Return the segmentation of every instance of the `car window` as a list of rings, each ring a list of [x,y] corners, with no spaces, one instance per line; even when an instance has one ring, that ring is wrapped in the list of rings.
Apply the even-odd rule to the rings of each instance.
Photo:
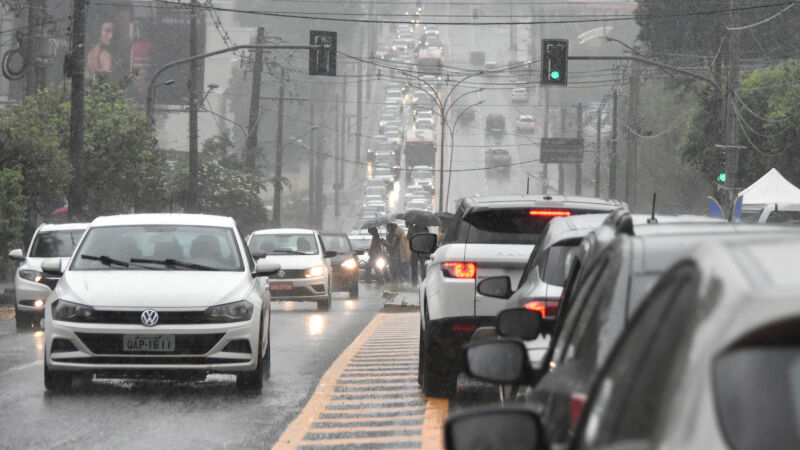
[[[619,344],[597,384],[587,413],[586,432],[582,438],[581,447],[613,446],[617,444],[641,441],[646,442],[655,437],[660,414],[668,411],[668,393],[679,388],[676,383],[679,374],[683,369],[694,329],[712,308],[715,297],[705,299],[705,304],[701,304],[697,296],[698,278],[693,266],[685,264],[666,274],[652,291]],[[719,287],[710,286],[709,292],[719,292]]]
[[[528,208],[497,209],[473,212],[464,219],[469,225],[465,242],[470,243],[501,244],[534,244],[551,218],[547,216],[531,216]]]
[[[56,257],[67,257],[71,256],[75,247],[81,238],[85,230],[57,230],[59,231],[38,232],[31,246],[29,257],[36,257],[47,258]]]
[[[759,330],[759,334],[770,335],[781,339],[766,343],[752,343],[734,348],[726,352],[714,361],[712,373],[717,415],[723,432],[733,448],[744,450],[769,448],[778,449],[800,448],[800,340],[795,330],[791,336],[786,336],[786,328],[797,330],[800,323],[796,320]]]
[[[71,270],[108,270],[124,268],[117,264],[104,264],[96,259],[103,256],[125,263],[131,263],[128,269],[132,270],[155,269],[173,269],[182,270],[191,269],[184,265],[164,264],[156,261],[176,260],[183,263],[194,264],[215,270],[236,271],[243,271],[243,264],[233,229],[222,227],[175,225],[143,225],[125,226],[94,227],[89,229],[71,264]],[[146,260],[153,261],[147,263],[140,261],[133,264],[132,260]]]
[[[542,276],[542,280],[548,284],[558,286],[563,286],[567,275],[569,272],[573,261],[577,243],[574,245],[557,245],[550,247],[546,256]]]
[[[800,224],[800,211],[793,211],[780,210],[776,211],[773,211],[767,216],[766,223],[777,223],[782,224],[793,225]]]
[[[250,247],[251,251],[265,252],[269,255],[312,255],[319,254],[319,249],[313,234],[255,234],[250,242]]]
[[[338,235],[322,235],[322,240],[324,247],[327,251],[334,251],[338,253],[352,253],[352,251],[349,240],[346,236]]]

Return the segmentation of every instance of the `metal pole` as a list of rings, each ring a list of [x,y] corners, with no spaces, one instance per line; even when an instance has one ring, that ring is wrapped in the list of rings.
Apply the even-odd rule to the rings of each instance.
[[[596,140],[595,174],[594,196],[597,198],[600,198],[600,189],[601,167],[601,116],[602,110],[598,109],[597,117]]]
[[[69,157],[73,170],[73,178],[69,186],[68,209],[69,220],[75,221],[87,219],[86,214],[86,191],[83,158],[84,136],[84,114],[85,110],[84,97],[84,69],[85,61],[84,57],[85,37],[85,0],[74,0],[73,7],[71,58],[70,70],[71,74],[71,100],[69,150]]]
[[[549,135],[549,89],[544,88],[545,103],[544,110],[544,124],[543,137],[547,138]],[[548,164],[543,164],[542,183],[542,193],[546,195],[548,192],[548,187],[549,183],[548,176]]]
[[[256,149],[258,146],[258,119],[260,115],[260,105],[261,83],[263,63],[263,49],[257,48],[255,52],[252,80],[251,93],[251,99],[248,122],[248,132],[245,145],[246,164],[248,168],[255,168],[256,162]],[[265,37],[265,31],[263,27],[258,27],[256,42],[261,44]]]
[[[335,157],[333,161],[334,169],[334,181],[333,185],[334,193],[334,216],[339,218],[339,188],[340,176],[339,172],[340,168],[338,157],[339,159],[341,152],[340,140],[342,117],[341,117],[339,96],[337,94],[335,104],[335,129],[337,134],[334,136],[335,142]]]
[[[559,162],[558,166],[558,193],[564,196],[565,192],[565,165]],[[560,136],[564,136],[566,129],[566,108],[561,106],[560,111]]]
[[[285,73],[283,69],[281,72],[281,80],[279,89],[277,126],[276,139],[276,149],[275,166],[272,226],[277,228],[281,227],[281,205],[282,183],[283,130],[284,96],[285,83],[284,82]]]
[[[314,216],[316,201],[315,181],[316,173],[316,163],[315,158],[316,160],[313,127],[309,139],[310,143],[309,148],[309,178],[308,182],[309,210],[308,222],[310,227],[314,228]],[[309,123],[314,127],[314,105],[312,101],[310,104],[310,112]]]
[[[189,98],[189,171],[186,202],[186,209],[190,212],[199,212],[198,197],[197,193],[198,185],[198,91],[198,79],[200,67],[196,59],[191,62],[190,74],[188,82]],[[195,56],[198,52],[197,29],[198,4],[196,0],[192,0],[191,4],[190,23],[190,54]]]
[[[637,202],[637,191],[636,193],[638,157],[637,138],[633,131],[639,128],[638,108],[639,100],[639,70],[635,61],[631,68],[630,89],[628,111],[628,128],[626,132],[627,139],[626,140],[627,153],[626,164],[626,201],[631,209],[635,209]]]
[[[578,162],[575,167],[576,174],[575,187],[575,195],[582,195],[582,163]],[[583,108],[582,103],[577,103],[577,138],[582,139],[583,137]]]
[[[616,90],[614,89],[612,99],[612,124],[611,151],[609,161],[610,168],[609,169],[609,199],[616,199],[617,194],[616,191],[616,175],[617,170],[616,166],[617,162],[617,111],[618,95]]]
[[[445,210],[442,199],[442,196],[444,192],[444,136],[447,122],[446,115],[445,106],[444,102],[439,104],[440,110],[441,123],[440,130],[440,145],[439,149],[440,155],[439,168],[440,172],[439,189],[437,196],[438,200],[438,212],[444,212]]]

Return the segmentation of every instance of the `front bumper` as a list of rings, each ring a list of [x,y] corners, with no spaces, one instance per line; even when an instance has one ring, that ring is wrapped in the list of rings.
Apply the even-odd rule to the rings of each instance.
[[[232,373],[255,370],[260,336],[259,312],[255,311],[251,321],[221,324],[157,325],[153,327],[131,324],[80,323],[51,320],[49,313],[45,319],[45,357],[49,369],[55,370],[102,372],[192,371],[205,372]],[[123,335],[146,336],[174,336],[175,348],[171,352],[124,351],[123,346]]]
[[[288,282],[292,283],[292,288],[287,290],[275,290],[270,287],[270,295],[272,301],[325,301],[328,297],[328,288],[325,276],[313,278],[291,278],[270,280],[271,284],[276,283]]]

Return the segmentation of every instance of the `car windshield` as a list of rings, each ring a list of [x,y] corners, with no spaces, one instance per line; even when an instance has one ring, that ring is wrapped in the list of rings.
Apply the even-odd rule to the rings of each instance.
[[[352,253],[350,243],[347,237],[343,235],[322,235],[322,239],[324,247],[328,251],[334,251],[341,254]]]
[[[242,271],[244,267],[236,236],[232,228],[222,227],[183,225],[123,225],[117,226],[92,227],[87,232],[86,236],[71,263],[70,270],[112,270],[116,269],[143,270],[165,269],[170,270],[192,270]]]
[[[319,254],[319,249],[314,235],[305,233],[301,234],[279,234],[257,234],[253,235],[250,241],[249,246],[252,252],[270,255],[314,255]]]
[[[62,257],[70,257],[85,230],[57,230],[59,231],[38,232],[31,246],[29,256],[41,258]]]
[[[432,171],[428,170],[417,170],[412,174],[412,178],[417,178],[424,179],[431,178],[433,175]]]

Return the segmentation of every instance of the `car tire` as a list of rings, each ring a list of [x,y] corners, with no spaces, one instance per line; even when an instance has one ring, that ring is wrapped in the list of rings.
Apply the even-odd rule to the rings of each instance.
[[[359,287],[358,282],[359,281],[355,280],[349,290],[349,296],[353,298],[357,298],[359,294]]]
[[[263,325],[263,320],[260,327],[258,353],[259,357],[255,370],[251,372],[245,372],[237,374],[236,379],[237,389],[244,391],[249,391],[260,392],[263,386],[263,382],[269,371],[269,352],[262,356],[262,343],[261,336]],[[267,349],[269,350],[269,345]]]
[[[327,311],[330,309],[331,305],[331,301],[332,295],[330,291],[329,291],[327,295],[327,299],[324,301],[318,301],[317,304],[317,310],[322,311]]]
[[[44,370],[44,385],[46,390],[52,392],[64,392],[70,389],[73,377],[69,372],[55,371],[49,369],[45,357]],[[45,350],[45,355],[47,354]]]
[[[456,391],[457,373],[454,373],[448,366],[447,360],[440,354],[432,343],[432,338],[428,332],[422,331],[422,337],[421,348],[422,352],[421,361],[421,376],[422,380],[421,387],[425,397],[451,398],[455,396]]]

